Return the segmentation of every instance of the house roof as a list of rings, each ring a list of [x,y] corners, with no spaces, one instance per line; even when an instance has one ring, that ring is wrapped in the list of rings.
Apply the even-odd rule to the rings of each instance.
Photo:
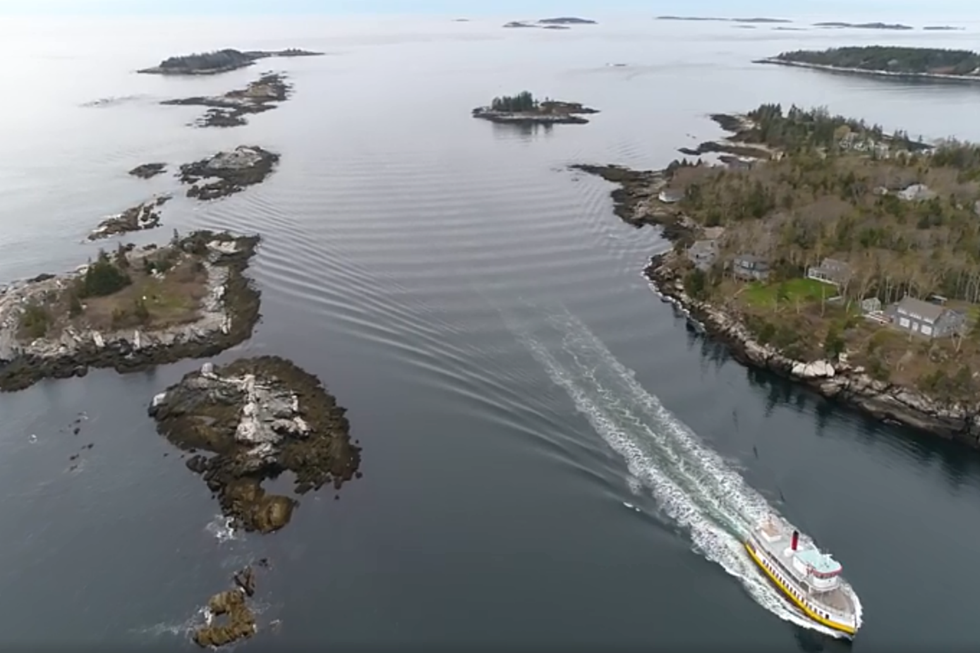
[[[911,297],[905,297],[897,303],[897,307],[910,313],[914,313],[931,322],[937,321],[948,309],[938,305]]]

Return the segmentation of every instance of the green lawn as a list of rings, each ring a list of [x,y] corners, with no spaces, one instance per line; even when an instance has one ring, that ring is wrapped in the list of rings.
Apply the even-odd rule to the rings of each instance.
[[[741,294],[745,301],[753,306],[772,308],[776,303],[778,298],[785,304],[805,303],[833,297],[838,294],[837,289],[831,285],[807,278],[797,278],[778,283],[769,284],[761,282],[753,282],[748,285]]]

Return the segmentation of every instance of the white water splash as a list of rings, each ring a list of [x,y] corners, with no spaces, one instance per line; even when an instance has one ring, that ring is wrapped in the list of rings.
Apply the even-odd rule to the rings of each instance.
[[[763,515],[776,512],[761,495],[746,484],[739,474],[636,381],[634,372],[621,364],[586,325],[562,308],[549,314],[546,320],[561,340],[550,348],[513,317],[501,313],[508,328],[544,368],[553,382],[563,388],[597,433],[625,460],[630,475],[626,478],[632,491],[636,482],[649,490],[665,515],[689,532],[693,549],[737,578],[755,602],[785,621],[838,638],[841,634],[811,621],[782,597],[758,570],[743,548],[744,537]],[[861,608],[855,597],[859,624]]]
[[[232,518],[219,514],[205,526],[205,530],[213,536],[219,543],[223,543],[240,539],[240,533],[232,527]]]

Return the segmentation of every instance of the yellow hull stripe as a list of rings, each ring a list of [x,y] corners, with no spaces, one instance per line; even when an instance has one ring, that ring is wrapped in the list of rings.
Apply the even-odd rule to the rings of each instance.
[[[760,559],[750,544],[746,542],[745,547],[750,556],[759,567],[784,594],[787,597],[810,618],[826,626],[846,633],[852,635],[856,634],[856,629],[851,626],[838,623],[820,616],[792,594],[788,587],[767,568]]]

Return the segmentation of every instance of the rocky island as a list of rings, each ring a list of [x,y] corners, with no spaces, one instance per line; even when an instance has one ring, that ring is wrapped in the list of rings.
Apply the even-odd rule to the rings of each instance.
[[[636,171],[614,166],[578,166],[617,184],[613,197],[617,214],[634,225],[660,224],[674,249],[653,257],[645,273],[663,298],[677,305],[712,336],[727,343],[736,359],[804,384],[825,397],[854,407],[882,420],[900,422],[980,448],[980,230],[980,146],[950,140],[931,147],[900,132],[885,134],[880,127],[820,111],[764,105],[744,115],[715,117],[722,126],[736,131],[731,140],[765,147],[775,155],[734,167],[675,162],[661,171]]]
[[[166,170],[167,164],[159,162],[140,164],[129,171],[128,174],[142,179],[148,179],[163,173]]]
[[[96,240],[126,233],[157,228],[161,223],[159,208],[173,197],[169,195],[162,195],[150,200],[139,204],[126,210],[119,214],[105,219],[89,234],[88,240]]]
[[[236,528],[267,533],[286,526],[297,503],[293,497],[267,494],[261,483],[290,470],[295,478],[295,492],[301,495],[331,483],[336,491],[355,476],[359,477],[360,448],[351,442],[345,412],[316,378],[285,359],[272,356],[242,359],[219,367],[206,362],[200,370],[185,375],[179,382],[153,398],[149,413],[157,423],[158,431],[171,442],[187,452],[206,451],[187,460],[187,467],[200,475],[217,497],[222,509]]]
[[[814,27],[841,29],[863,29],[890,30],[907,31],[915,28],[902,24],[892,24],[880,22],[856,23],[833,21],[823,22],[814,23]]]
[[[557,17],[555,18],[547,18],[534,21],[510,21],[502,26],[506,28],[531,28],[556,29],[569,29],[573,25],[593,25],[598,23],[593,20],[574,17]]]
[[[161,247],[150,245],[140,249],[120,244],[113,254],[101,251],[95,260],[69,274],[58,276],[45,274],[0,289],[0,392],[24,389],[42,379],[84,376],[90,367],[113,368],[120,372],[130,372],[187,358],[211,356],[249,338],[259,315],[259,294],[244,273],[259,240],[258,236],[242,236],[201,230],[181,238],[176,232],[170,243]]]
[[[785,19],[761,17],[743,18],[700,17],[694,16],[684,16],[664,15],[655,17],[656,20],[669,21],[717,22],[730,22],[752,24],[780,24],[791,23],[791,20]]]
[[[253,65],[256,61],[272,57],[291,57],[320,56],[324,53],[291,48],[277,51],[265,51],[257,50],[244,52],[234,49],[224,49],[210,52],[171,57],[163,61],[159,65],[136,71],[145,74],[178,75],[211,75],[230,71]]]
[[[860,46],[835,48],[818,51],[803,50],[788,52],[754,62],[809,68],[826,71],[899,78],[929,79],[955,81],[980,81],[980,56],[974,51],[930,48],[888,46]]]
[[[524,91],[514,96],[506,96],[494,98],[490,106],[474,108],[472,112],[473,117],[497,123],[525,125],[544,124],[585,124],[590,122],[581,115],[598,113],[598,110],[586,107],[580,104],[547,99],[539,102],[529,91]]]
[[[259,113],[273,109],[280,103],[288,100],[292,87],[286,81],[285,75],[276,73],[265,73],[257,80],[250,83],[243,89],[236,89],[219,96],[201,96],[162,101],[162,105],[204,106],[209,110],[195,124],[204,127],[232,127],[246,124],[245,115]]]
[[[279,160],[279,155],[257,146],[239,146],[235,150],[217,153],[207,158],[180,166],[179,177],[182,183],[191,184],[186,196],[204,200],[210,200],[240,192],[250,185],[261,183],[273,170]]]

